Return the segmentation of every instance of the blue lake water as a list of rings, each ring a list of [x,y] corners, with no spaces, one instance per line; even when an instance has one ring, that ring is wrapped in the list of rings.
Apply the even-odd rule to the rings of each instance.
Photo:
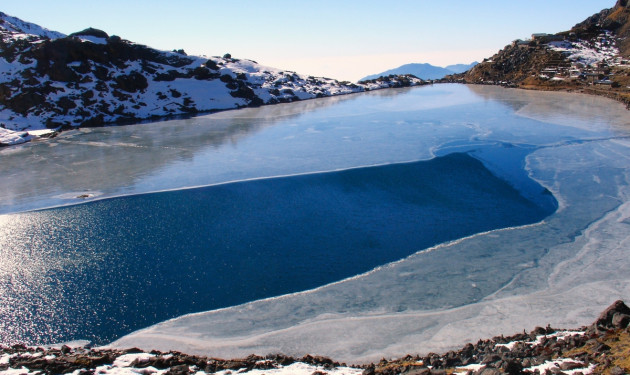
[[[413,89],[393,90],[221,113],[184,120],[67,132],[54,139],[0,151],[0,342],[48,343],[79,339],[105,343],[142,328],[188,313],[210,311],[206,323],[186,318],[172,320],[175,337],[203,336],[203,340],[245,337],[248,344],[220,355],[246,355],[254,351],[248,342],[255,333],[264,338],[254,347],[290,353],[311,352],[316,344],[292,335],[295,328],[328,316],[390,315],[457,307],[480,303],[503,290],[538,287],[548,276],[524,277],[557,252],[566,263],[572,250],[550,250],[572,240],[623,202],[627,130],[617,127],[627,122],[626,112],[613,111],[603,99],[459,85],[440,85]],[[385,320],[388,334],[358,335],[352,346],[374,351],[400,341],[408,330]],[[335,355],[336,337],[321,338],[322,354]],[[268,345],[268,332],[284,331],[288,335]],[[311,292],[254,303],[250,301],[315,289]],[[444,242],[482,233],[450,246]]]
[[[0,319],[7,325],[0,334],[0,342],[18,341],[52,343],[85,338],[103,344],[137,329],[187,313],[222,308],[250,301],[309,289],[352,276],[442,242],[497,228],[537,222],[555,210],[556,204],[549,192],[538,185],[538,202],[527,200],[507,182],[493,175],[481,162],[466,154],[454,153],[427,161],[352,169],[341,171],[241,182],[209,187],[107,199],[85,204],[13,215],[0,228],[1,233],[12,233],[8,245],[16,258],[35,257],[55,265],[29,290],[20,289],[18,284],[5,286],[3,300],[11,299],[13,307],[0,309]]]

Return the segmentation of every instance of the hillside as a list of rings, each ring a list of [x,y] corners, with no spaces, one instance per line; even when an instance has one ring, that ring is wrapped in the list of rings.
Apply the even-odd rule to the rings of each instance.
[[[392,75],[404,75],[409,74],[424,80],[429,80],[440,79],[448,75],[462,73],[468,70],[477,64],[477,61],[470,64],[462,64],[450,65],[446,67],[440,67],[425,63],[414,63],[408,64],[376,74],[370,75],[363,78],[358,82],[360,82],[372,80],[377,78]]]
[[[52,129],[58,130],[82,126],[100,126],[113,123],[130,123],[169,116],[279,103],[386,88],[421,84],[422,80],[412,77],[396,77],[358,85],[326,78],[299,75],[293,72],[262,66],[251,60],[237,59],[227,54],[222,57],[208,57],[188,56],[182,50],[170,52],[157,50],[91,28],[66,36],[0,12],[0,145],[24,142],[36,134],[33,130]]]
[[[447,77],[446,81],[453,81],[480,84],[498,84],[512,87],[553,90],[573,90],[610,97],[630,105],[630,3],[626,0],[619,0],[613,8],[604,10],[575,25],[571,30],[555,34],[533,34],[530,40],[516,40],[466,73]]]

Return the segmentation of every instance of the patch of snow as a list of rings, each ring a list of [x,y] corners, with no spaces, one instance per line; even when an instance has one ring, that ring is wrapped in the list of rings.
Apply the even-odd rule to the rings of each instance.
[[[131,354],[125,354],[120,356],[113,362],[113,366],[118,367],[128,367],[135,361],[141,362],[145,362],[152,358],[156,356],[154,354],[146,353],[135,353]]]
[[[2,354],[4,355],[0,356],[0,365],[4,365],[9,364],[10,359],[18,355],[16,354]]]
[[[582,336],[586,333],[583,331],[566,331],[559,331],[551,334],[543,335],[538,335],[534,341],[526,341],[520,340],[512,341],[508,343],[499,343],[495,344],[495,347],[504,347],[511,351],[518,343],[524,343],[530,346],[540,345],[546,339],[555,337],[558,341],[562,341],[569,337],[576,336]]]
[[[619,50],[613,43],[609,32],[597,36],[596,41],[580,40],[576,42],[562,41],[554,41],[547,44],[550,49],[565,54],[570,61],[581,63],[588,66],[594,66],[601,62],[606,61],[611,65],[618,65],[622,62],[617,61],[619,56]]]
[[[89,35],[82,35],[81,34],[80,39],[82,42],[90,42],[96,44],[107,44],[107,39],[102,37],[98,37]]]
[[[479,364],[470,364],[466,366],[457,367],[455,371],[454,370],[453,375],[463,375],[468,374],[469,370],[474,372],[484,367],[485,367],[485,365]]]
[[[23,367],[20,369],[9,368],[6,370],[0,371],[0,375],[34,375],[40,373],[40,371],[36,370],[37,371],[32,371],[26,368],[27,367]]]
[[[325,369],[321,366],[316,366],[299,362],[297,362],[290,365],[272,369],[253,369],[249,371],[237,371],[227,370],[216,372],[216,375],[227,375],[235,373],[253,375],[310,375],[316,372],[328,375],[360,375],[363,371],[362,369],[347,367],[340,367],[329,369]],[[196,375],[200,375],[199,371]]]
[[[40,137],[46,135],[48,135],[56,132],[55,131],[54,129],[40,129],[38,130],[28,130],[28,134],[34,136]],[[85,342],[88,343],[90,342]]]
[[[553,369],[560,369],[560,366],[565,363],[581,363],[581,362],[568,358],[561,358],[550,361],[547,361],[543,364],[523,369],[525,371],[533,372],[537,371],[542,374],[546,373],[547,369],[553,373]],[[596,365],[592,364],[586,367],[577,368],[572,370],[562,370],[562,373],[569,375],[579,373],[586,374],[590,374],[595,370]]]
[[[551,338],[555,337],[558,341],[564,340],[569,337],[576,336],[582,336],[586,333],[583,331],[559,331],[554,333],[545,335],[541,335],[537,336],[535,341],[527,342],[525,344],[532,345],[538,345],[542,344],[543,340],[547,338]]]
[[[24,143],[32,139],[28,132],[22,131],[13,131],[8,129],[0,128],[0,146],[5,145],[15,145],[19,144]]]
[[[508,349],[508,350],[512,350],[516,345],[518,343],[523,342],[521,341],[513,341],[505,344],[499,343],[494,346],[497,347],[504,347]]]

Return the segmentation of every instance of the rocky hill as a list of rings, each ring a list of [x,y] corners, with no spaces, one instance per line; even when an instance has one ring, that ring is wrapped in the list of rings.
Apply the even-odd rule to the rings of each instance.
[[[0,345],[0,374],[7,375],[63,374],[84,375],[93,374],[130,375],[145,374],[168,375],[245,374],[256,375],[265,374],[344,375],[451,374],[495,375],[504,374],[601,374],[622,375],[630,372],[630,308],[621,301],[617,301],[604,311],[592,325],[575,330],[565,330],[538,327],[529,333],[522,333],[507,337],[502,336],[467,344],[462,349],[441,354],[411,355],[391,360],[384,359],[376,363],[349,366],[324,357],[307,355],[299,359],[279,354],[262,357],[253,355],[246,358],[226,360],[209,357],[192,356],[177,352],[164,353],[156,351],[147,353],[137,349],[117,350],[76,345],[60,345],[56,347],[27,347],[23,345],[5,346]]]
[[[99,126],[112,123],[129,123],[169,116],[279,103],[393,87],[417,85],[423,82],[415,77],[391,77],[358,85],[326,78],[307,76],[259,65],[254,61],[234,58],[228,54],[221,57],[208,57],[187,56],[184,51],[161,51],[110,35],[103,31],[90,28],[67,36],[0,13],[0,144],[25,142],[38,129],[62,129],[83,126]]]
[[[465,74],[449,76],[446,80],[479,84],[498,84],[512,87],[557,90],[575,90],[607,96],[630,104],[630,3],[626,0],[619,0],[614,7],[603,11],[574,26],[571,30],[555,34],[533,34],[530,40],[516,40],[490,58],[486,59]]]

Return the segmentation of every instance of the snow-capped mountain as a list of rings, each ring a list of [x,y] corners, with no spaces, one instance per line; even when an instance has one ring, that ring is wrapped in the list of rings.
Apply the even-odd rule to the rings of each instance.
[[[474,62],[470,64],[462,64],[450,65],[446,67],[440,67],[425,63],[412,63],[403,65],[399,67],[375,74],[364,77],[359,82],[371,80],[383,76],[394,75],[409,74],[425,80],[440,79],[448,75],[464,72],[475,66],[478,62]]]
[[[167,116],[279,103],[386,88],[421,84],[422,80],[412,77],[395,77],[359,85],[327,78],[312,77],[260,65],[254,61],[232,58],[228,53],[222,57],[187,56],[183,51],[160,51],[113,36],[103,31],[90,28],[67,36],[0,13],[0,144],[29,139],[24,132],[40,129],[61,129],[82,126],[98,126],[110,123],[134,122]]]

